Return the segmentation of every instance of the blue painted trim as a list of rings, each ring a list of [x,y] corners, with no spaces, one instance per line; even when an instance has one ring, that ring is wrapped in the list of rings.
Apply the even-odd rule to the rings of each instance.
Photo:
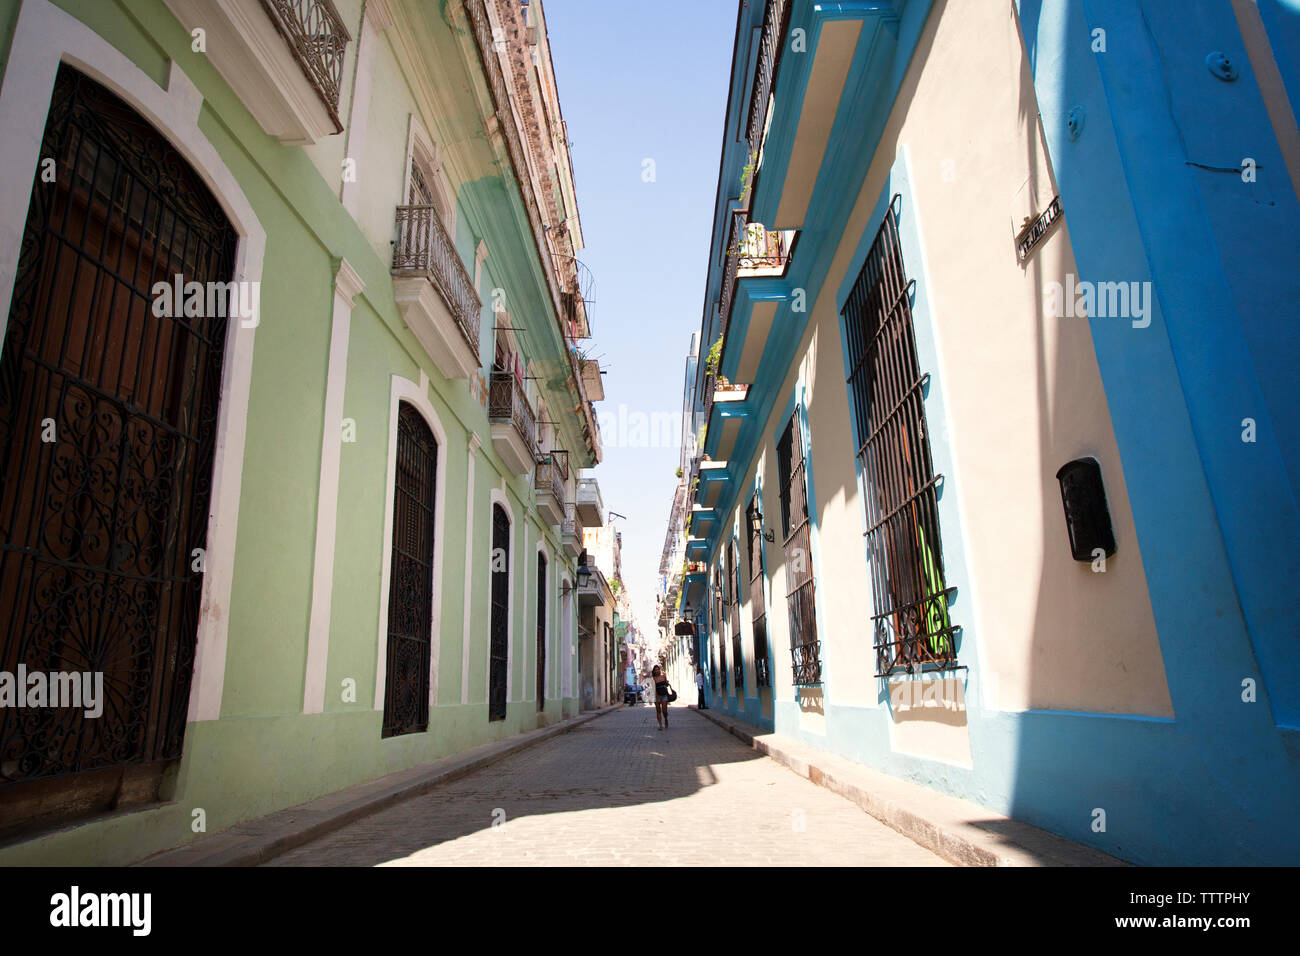
[[[829,269],[839,237],[852,210],[842,197],[855,194],[865,174],[931,7],[931,0],[908,0],[899,21],[882,22],[880,17],[871,18],[863,25],[810,202],[808,215],[785,278],[768,290],[775,299],[780,288],[808,290],[803,311],[793,312],[791,301],[779,304],[747,402],[753,416],[742,426],[730,458],[738,474],[748,471],[762,436],[758,423],[767,422],[791,358],[805,331],[811,307]],[[756,221],[765,221],[764,195],[780,195],[799,114],[790,104],[801,104],[819,33],[809,29],[810,46],[799,73],[787,79],[785,70],[797,58],[784,56],[776,89],[775,114],[765,147],[764,169],[753,198]],[[813,7],[797,0],[790,25],[812,25]],[[737,305],[742,307],[740,332],[747,330],[748,304],[740,301],[757,278],[738,283]],[[719,498],[719,505],[728,511],[735,505],[736,488]],[[711,269],[720,276],[720,267],[714,262]]]

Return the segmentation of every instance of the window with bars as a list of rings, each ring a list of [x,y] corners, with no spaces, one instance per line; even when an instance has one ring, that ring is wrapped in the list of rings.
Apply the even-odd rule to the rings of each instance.
[[[537,708],[540,712],[545,706],[546,640],[547,612],[547,558],[540,551],[537,556],[537,623],[536,646],[536,696]]]
[[[500,504],[494,504],[492,511],[492,554],[490,592],[491,605],[490,626],[489,683],[489,720],[502,720],[507,716],[508,634],[508,626],[510,611],[510,582],[509,578],[511,526],[508,514]]]
[[[727,694],[729,686],[729,678],[727,660],[727,651],[724,630],[725,598],[725,590],[722,580],[722,567],[715,569],[714,602],[714,618],[720,662],[719,670],[723,692]]]
[[[728,543],[726,564],[728,604],[728,619],[733,651],[735,685],[737,696],[743,696],[745,687],[741,629],[740,624],[740,610],[738,580],[738,570],[734,543]]]
[[[933,470],[922,392],[928,377],[920,372],[909,294],[913,284],[906,277],[892,202],[843,310],[850,371],[848,380],[864,484],[868,551],[873,587],[873,626],[877,676],[948,668],[956,665],[956,631],[948,612],[949,597],[954,589],[945,585],[936,489],[941,478]]]
[[[428,722],[429,663],[432,627],[431,610],[433,582],[436,475],[438,446],[428,425],[413,405],[403,402],[399,406],[388,620],[386,685],[382,736],[386,737],[427,730]]]
[[[760,512],[757,492],[752,498],[746,510],[746,527],[748,531],[747,567],[750,585],[756,680],[756,687],[770,687],[764,583],[764,568],[762,550],[762,530],[757,518]]]
[[[808,686],[821,684],[821,657],[815,617],[815,587],[811,562],[810,525],[807,497],[805,458],[796,409],[777,442],[779,493],[788,587],[787,599],[794,685]]]
[[[718,689],[717,678],[718,671],[717,666],[713,640],[710,636],[709,641],[709,662],[710,684],[712,692],[716,694]]]

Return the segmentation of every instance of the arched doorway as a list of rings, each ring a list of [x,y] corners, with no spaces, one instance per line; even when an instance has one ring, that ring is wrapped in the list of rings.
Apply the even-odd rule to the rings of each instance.
[[[510,598],[510,519],[504,507],[494,503],[492,529],[491,601],[489,680],[489,720],[503,720],[507,713],[507,687]]]
[[[546,635],[547,615],[547,560],[545,554],[539,551],[537,557],[537,624],[536,647],[536,692],[537,710],[543,711],[545,703]]]
[[[13,826],[157,799],[163,770],[182,753],[204,568],[214,446],[236,240],[234,229],[215,197],[164,137],[120,98],[65,64],[56,78],[27,216],[0,368],[0,673],[59,674],[60,700],[48,676],[46,706],[0,709],[0,816]],[[154,294],[157,282],[174,291],[178,276],[183,288],[203,290],[183,298]]]
[[[382,736],[386,737],[427,730],[428,723],[429,686],[432,619],[436,484],[438,447],[430,427],[411,404],[399,403],[388,619],[385,703]]]

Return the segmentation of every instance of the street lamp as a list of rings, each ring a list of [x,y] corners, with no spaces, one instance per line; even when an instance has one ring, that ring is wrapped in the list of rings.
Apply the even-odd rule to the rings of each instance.
[[[761,511],[756,507],[750,512],[751,524],[751,531],[770,543],[774,542],[774,532],[770,530],[766,532],[763,531],[763,516]]]

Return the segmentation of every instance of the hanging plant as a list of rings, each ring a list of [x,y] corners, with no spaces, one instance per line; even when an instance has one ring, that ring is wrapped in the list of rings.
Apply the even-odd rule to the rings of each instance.
[[[749,157],[749,161],[742,170],[741,178],[742,194],[741,192],[740,202],[743,206],[746,201],[751,187],[756,166],[757,152],[752,152]]]
[[[720,333],[718,338],[711,346],[707,354],[706,361],[706,376],[713,376],[717,369],[721,354],[723,342],[722,336]]]

